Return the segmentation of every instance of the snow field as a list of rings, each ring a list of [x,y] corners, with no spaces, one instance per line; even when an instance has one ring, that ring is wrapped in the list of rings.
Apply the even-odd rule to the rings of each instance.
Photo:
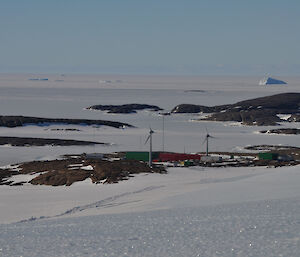
[[[27,184],[21,187],[0,186],[0,256],[172,256],[218,256],[227,257],[262,256],[266,257],[281,256],[298,257],[300,253],[300,186],[300,168],[296,166],[277,168],[256,167],[240,168],[169,168],[167,174],[141,174],[116,184],[93,185],[89,179],[67,187],[34,186]],[[69,154],[134,150],[148,150],[148,146],[143,144],[148,133],[149,125],[157,132],[153,137],[154,150],[162,150],[162,117],[152,112],[124,115],[112,115],[84,109],[92,104],[121,104],[137,102],[157,105],[168,110],[181,103],[191,103],[205,105],[227,104],[256,97],[285,92],[299,92],[299,78],[283,78],[289,85],[267,87],[257,86],[258,78],[238,78],[122,76],[65,76],[61,82],[56,75],[46,76],[50,81],[30,81],[23,75],[0,75],[0,107],[3,115],[20,115],[62,118],[81,118],[114,120],[134,124],[137,128],[120,130],[107,127],[67,126],[0,128],[0,136],[17,136],[62,138],[115,143],[111,146],[61,147],[16,147],[0,146],[0,166],[27,161],[53,159],[62,154]],[[296,145],[299,141],[299,136],[257,134],[258,130],[272,129],[277,127],[247,127],[229,122],[202,122],[194,121],[201,115],[173,115],[165,117],[165,150],[181,152],[196,152],[205,150],[202,144],[207,129],[217,139],[210,141],[210,151],[243,151],[245,145],[266,144]],[[13,179],[17,181],[30,178],[17,175]],[[81,131],[62,131],[57,129],[75,128]],[[282,127],[299,127],[295,124],[283,124]]]
[[[299,256],[300,247],[299,226],[299,214],[300,200],[292,198],[284,200],[270,200],[245,203],[178,209],[154,211],[150,212],[108,215],[30,222],[8,225],[0,225],[1,232],[0,239],[1,248],[0,252],[1,256],[135,256],[220,256],[224,257],[243,256],[287,256],[294,257]]]

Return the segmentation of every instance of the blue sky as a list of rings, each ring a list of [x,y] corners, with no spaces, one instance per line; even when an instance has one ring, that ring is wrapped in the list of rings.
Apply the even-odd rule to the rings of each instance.
[[[115,73],[176,74],[209,75],[260,75],[264,74],[297,75],[300,68],[300,1],[292,0],[162,0],[145,1],[141,0],[85,0],[78,1],[38,0],[0,0],[0,72],[42,72]]]

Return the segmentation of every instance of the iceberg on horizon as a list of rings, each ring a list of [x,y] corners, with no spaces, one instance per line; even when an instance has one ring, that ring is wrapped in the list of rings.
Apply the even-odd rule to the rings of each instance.
[[[263,78],[263,79],[259,81],[259,85],[264,85],[279,84],[287,84],[287,83],[281,80],[279,80],[269,77],[265,78]]]
[[[48,78],[30,78],[27,80],[34,81],[48,81]]]

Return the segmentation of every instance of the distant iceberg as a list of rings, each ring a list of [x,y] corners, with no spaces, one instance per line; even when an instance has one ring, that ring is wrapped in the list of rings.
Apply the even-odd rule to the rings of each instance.
[[[27,80],[34,81],[48,81],[48,78],[30,78]]]
[[[264,85],[279,84],[287,84],[287,83],[281,80],[279,80],[269,77],[265,78],[263,78],[263,79],[259,81],[259,85]]]

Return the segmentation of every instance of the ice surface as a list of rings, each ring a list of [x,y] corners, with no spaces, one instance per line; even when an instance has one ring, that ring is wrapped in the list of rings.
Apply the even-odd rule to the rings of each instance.
[[[19,223],[0,225],[0,249],[1,256],[86,256],[144,256],[263,256],[267,257],[276,256],[299,256],[300,249],[299,222],[300,200],[299,179],[300,173],[297,166],[287,168],[269,169],[263,168],[251,170],[235,169],[171,169],[169,174],[156,177],[157,174],[136,177],[134,183],[127,181],[118,185],[113,185],[118,192],[114,192],[111,197],[107,197],[100,201],[93,203],[79,206],[68,210],[58,216],[65,217],[77,214],[81,217],[53,219],[31,217],[26,221]],[[84,193],[83,187],[91,189],[92,185],[82,182],[72,188]],[[109,187],[102,185],[97,198],[103,198],[102,193],[107,194]],[[90,215],[97,210],[104,215],[86,216],[88,211]],[[134,190],[133,186],[137,188],[142,185],[141,190]],[[66,197],[61,191],[59,196]],[[127,206],[127,212],[121,209]],[[127,192],[119,193],[126,188]]]
[[[277,114],[278,117],[283,120],[288,120],[291,116],[291,114]]]
[[[90,179],[75,183],[69,187],[58,187],[25,185],[17,187],[0,186],[0,256],[231,256],[299,256],[300,170],[298,166],[277,168],[256,167],[240,168],[168,168],[168,174],[141,174],[116,184],[92,184]],[[59,75],[41,75],[49,81],[31,81],[24,74],[0,76],[0,106],[2,115],[21,115],[41,117],[103,119],[126,122],[138,127],[130,129],[118,129],[103,127],[53,125],[48,128],[33,126],[14,128],[0,128],[0,136],[50,137],[115,143],[110,146],[34,147],[0,147],[0,166],[24,161],[53,159],[62,154],[68,154],[138,150],[149,150],[143,143],[148,134],[149,124],[155,132],[153,139],[153,150],[162,150],[162,132],[163,118],[156,113],[144,111],[137,114],[115,115],[89,111],[83,108],[95,104],[121,104],[137,102],[157,105],[168,111],[181,102],[205,105],[227,104],[256,97],[286,92],[299,92],[299,78],[283,78],[290,83],[284,87],[261,87],[257,85],[258,78],[228,77],[189,77],[113,76],[107,75],[97,76],[65,75],[62,82]],[[292,136],[256,134],[257,130],[269,130],[277,127],[249,127],[227,122],[196,121],[201,115],[186,114],[165,116],[164,150],[183,152],[206,151],[202,143],[207,129],[216,139],[210,141],[210,151],[244,151],[243,147],[250,144],[277,144],[297,146],[299,139],[297,135]],[[282,127],[298,127],[297,123],[282,123]],[[80,131],[58,130],[65,128],[74,128]],[[26,178],[19,175],[13,178],[18,181]],[[68,168],[84,168],[80,165]]]
[[[40,173],[36,174],[26,174],[16,175],[11,177],[6,181],[12,181],[14,183],[24,182],[27,183],[31,180],[40,175]]]
[[[79,169],[88,170],[93,170],[93,167],[90,165],[86,166],[83,166]]]
[[[266,257],[275,256],[285,256],[294,257],[299,256],[299,218],[297,214],[300,205],[299,200],[291,199],[285,201],[264,201],[252,203],[189,209],[175,209],[171,211],[160,211],[136,214],[108,215],[84,218],[77,218],[52,221],[41,221],[9,226],[2,225],[0,239],[2,256],[163,256],[262,256]]]

